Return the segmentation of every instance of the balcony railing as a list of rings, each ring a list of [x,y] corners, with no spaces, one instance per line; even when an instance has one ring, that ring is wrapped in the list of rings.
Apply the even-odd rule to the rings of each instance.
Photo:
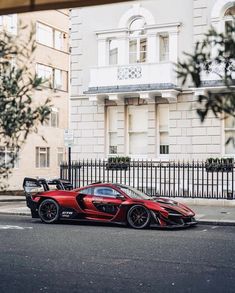
[[[139,65],[135,65],[131,66],[121,66],[117,68],[117,76],[118,80],[136,79],[140,79],[142,76],[142,67]]]
[[[96,87],[121,86],[147,84],[166,84],[177,85],[177,77],[174,70],[174,64],[171,62],[167,62],[165,63],[145,63],[147,64],[142,63],[130,65],[126,65],[118,66],[119,65],[112,66],[108,66],[91,68],[90,73],[90,79],[89,88]]]
[[[227,64],[223,63],[211,62],[212,63],[209,62],[203,65],[202,67],[201,80],[205,82],[208,81],[222,81],[225,75],[225,69],[227,70],[227,74],[230,75],[231,75],[232,79],[235,79],[235,60],[230,60]]]

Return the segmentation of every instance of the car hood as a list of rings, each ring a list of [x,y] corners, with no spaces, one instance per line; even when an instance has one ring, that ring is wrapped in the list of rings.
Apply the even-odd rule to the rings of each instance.
[[[164,198],[158,198],[154,200],[156,202],[162,206],[163,208],[168,209],[174,210],[181,213],[185,216],[194,216],[195,214],[189,207],[185,206],[185,205],[173,200]]]
[[[158,197],[153,197],[152,199],[146,200],[141,200],[137,202],[144,204],[148,209],[156,211],[166,211],[169,213],[174,213],[174,211],[179,213],[183,215],[184,216],[194,216],[195,214],[190,208],[176,201],[170,199]]]

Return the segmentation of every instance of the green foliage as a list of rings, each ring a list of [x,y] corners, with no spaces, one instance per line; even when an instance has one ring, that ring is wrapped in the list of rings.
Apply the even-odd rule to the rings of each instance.
[[[131,161],[130,157],[126,156],[127,157],[120,156],[116,156],[114,157],[109,157],[108,159],[108,163],[130,163],[130,159]]]
[[[208,158],[205,164],[207,173],[208,172],[217,172],[224,171],[231,172],[233,169],[234,162],[234,158]]]
[[[33,66],[33,54],[36,47],[34,35],[34,31],[31,30],[27,40],[20,35],[14,36],[4,31],[0,31],[0,146],[3,147],[14,150],[14,152],[18,152],[30,133],[37,132],[38,126],[44,122],[48,117],[50,113],[50,100],[48,99],[39,105],[34,100],[34,94],[36,90],[40,90],[43,82],[35,73],[35,70]],[[16,155],[11,155],[11,159],[6,165],[2,158],[0,158],[0,178],[6,177],[11,169],[16,158]]]
[[[109,157],[108,159],[108,163],[106,165],[106,169],[109,170],[127,170],[129,168],[130,164],[131,158],[127,156],[126,157],[122,156],[117,156],[113,157]]]
[[[202,71],[210,72],[212,65],[222,66],[222,72],[217,72],[217,74],[221,79],[221,84],[222,88],[216,92],[212,91],[208,88],[205,94],[199,95],[198,99],[199,105],[197,111],[201,119],[202,123],[210,110],[214,113],[215,117],[220,118],[222,113],[226,116],[230,115],[235,117],[235,87],[234,89],[235,82],[232,78],[232,75],[235,71],[235,20],[227,24],[225,33],[219,33],[213,28],[210,29],[202,42],[197,42],[193,54],[184,53],[186,57],[186,61],[180,61],[177,65],[177,69],[178,77],[182,79],[182,86],[190,79],[194,87],[198,88],[203,86],[201,78]],[[215,57],[212,52],[216,52]]]

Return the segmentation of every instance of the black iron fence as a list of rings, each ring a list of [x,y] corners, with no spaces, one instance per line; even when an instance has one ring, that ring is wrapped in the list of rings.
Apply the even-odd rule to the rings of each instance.
[[[63,163],[60,168],[60,177],[63,179],[70,179],[74,188],[84,186],[96,182],[109,182],[125,184],[136,188],[145,192],[150,195],[157,195],[169,197],[207,198],[222,199],[235,199],[234,189],[234,164],[225,164],[221,167],[209,165],[205,162],[168,162],[146,161],[134,160],[127,163],[115,164],[111,164],[104,160],[83,160],[72,163],[70,167],[67,163]]]

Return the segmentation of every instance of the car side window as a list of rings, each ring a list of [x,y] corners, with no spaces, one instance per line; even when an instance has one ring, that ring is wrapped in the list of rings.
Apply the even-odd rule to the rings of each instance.
[[[94,188],[86,188],[82,190],[78,193],[81,194],[88,195],[92,195],[94,190]]]
[[[107,187],[96,187],[94,190],[94,196],[109,197],[115,197],[119,194],[115,189]]]

